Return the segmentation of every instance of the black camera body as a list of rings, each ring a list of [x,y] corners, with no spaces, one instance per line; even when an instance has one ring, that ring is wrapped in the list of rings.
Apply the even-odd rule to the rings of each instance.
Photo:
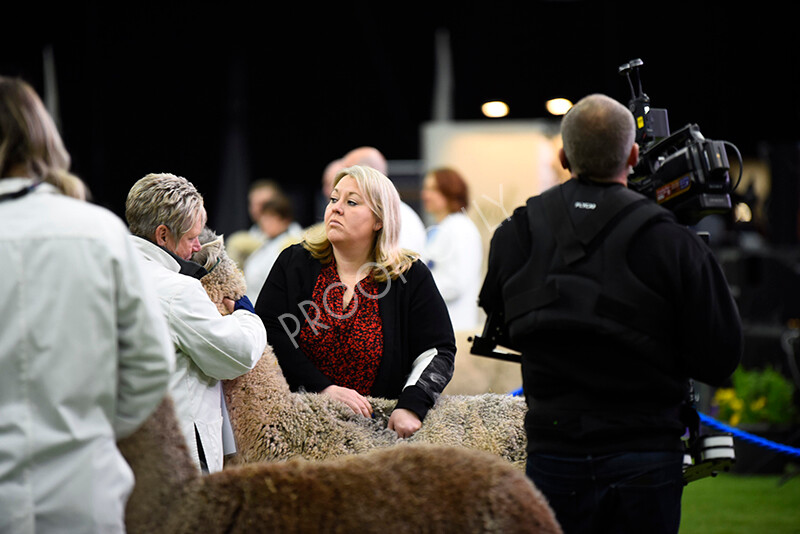
[[[636,140],[640,148],[639,161],[628,177],[628,186],[673,212],[681,224],[694,225],[707,215],[729,213],[732,207],[730,194],[732,190],[729,174],[730,166],[725,146],[733,146],[725,141],[705,140],[697,124],[689,124],[671,135],[666,109],[650,108],[650,98],[642,91],[637,69],[644,64],[639,58],[619,66],[619,73],[627,77],[631,90],[631,99],[628,105],[636,122]],[[638,93],[634,88],[632,74],[636,75],[639,82]]]

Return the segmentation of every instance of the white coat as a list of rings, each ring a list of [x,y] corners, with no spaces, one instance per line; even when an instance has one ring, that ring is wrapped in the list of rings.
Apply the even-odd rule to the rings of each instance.
[[[246,259],[242,268],[245,278],[247,296],[254,305],[276,259],[282,250],[292,244],[299,242],[302,237],[302,229],[297,225],[266,242]]]
[[[174,366],[174,355],[167,328],[149,281],[142,277],[140,255],[130,244],[128,230],[119,218],[103,208],[58,194],[50,184],[41,184],[25,196],[0,201],[0,256],[3,265],[0,280],[0,511],[0,533],[99,532],[124,532],[124,507],[133,485],[133,474],[116,447],[116,440],[130,434],[148,417],[164,397]],[[0,194],[24,189],[31,179],[0,178]]]
[[[470,218],[463,212],[456,212],[448,215],[437,225],[429,229],[429,238],[421,257],[430,269],[437,286],[446,303],[451,320],[455,331],[474,330],[479,324],[479,309],[477,303],[478,295],[482,281],[483,255],[483,245],[479,231]]]
[[[258,316],[245,310],[238,310],[227,316],[222,316],[211,300],[198,279],[179,273],[180,265],[165,251],[150,241],[134,236],[130,237],[146,261],[145,272],[154,282],[163,314],[167,319],[176,354],[176,370],[170,382],[169,392],[174,402],[176,415],[190,452],[199,467],[200,461],[195,431],[201,440],[209,472],[220,471],[223,466],[222,428],[223,424],[221,379],[234,379],[252,369],[260,358],[266,346],[266,329]]]
[[[424,223],[420,217],[412,207],[401,201],[400,206],[401,225],[399,239],[399,246],[421,254],[426,244],[426,231]]]

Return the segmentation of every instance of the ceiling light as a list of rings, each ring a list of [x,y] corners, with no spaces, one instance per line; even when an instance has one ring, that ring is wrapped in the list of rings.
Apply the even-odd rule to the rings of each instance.
[[[491,101],[483,104],[481,108],[483,113],[486,117],[493,118],[505,117],[509,111],[508,105],[506,103],[499,101]]]
[[[548,112],[554,115],[564,115],[572,106],[572,102],[567,99],[563,98],[557,98],[546,101],[546,108]]]

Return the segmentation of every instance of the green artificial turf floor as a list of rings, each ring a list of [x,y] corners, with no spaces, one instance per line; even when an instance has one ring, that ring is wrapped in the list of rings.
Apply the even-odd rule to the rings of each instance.
[[[800,474],[784,478],[778,475],[750,475],[731,473],[722,473],[717,476],[704,478],[690,483],[684,488],[680,534],[718,534],[757,533],[771,534],[800,533]]]

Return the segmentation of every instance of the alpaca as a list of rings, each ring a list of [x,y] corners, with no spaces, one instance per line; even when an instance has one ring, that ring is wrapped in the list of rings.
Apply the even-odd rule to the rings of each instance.
[[[218,236],[211,228],[205,227],[198,238],[202,244],[201,250],[193,254],[192,260],[204,267],[208,273],[200,281],[212,301],[223,315],[229,313],[222,302],[225,297],[237,300],[246,294],[245,278],[242,271],[238,266],[227,254],[224,241],[224,236]]]
[[[228,461],[228,465],[238,465],[252,462],[282,460],[299,457],[314,461],[394,446],[402,443],[451,445],[475,449],[498,455],[520,469],[524,469],[526,438],[522,420],[527,409],[524,399],[508,395],[487,393],[479,395],[442,395],[427,415],[420,430],[408,439],[399,439],[396,433],[386,428],[395,400],[370,398],[375,416],[371,419],[355,414],[345,405],[320,394],[291,392],[271,347],[267,346],[262,357],[254,369],[242,376],[222,383],[237,445],[238,453]],[[210,272],[200,280],[221,312],[227,313],[221,303],[224,295],[234,299],[246,293],[242,272],[227,255],[222,237],[207,229],[200,237],[203,248],[193,258]]]
[[[272,350],[268,346],[256,367],[245,375],[224,383],[226,401],[239,452],[229,462],[234,464],[299,457],[316,460],[364,452],[371,449],[393,446],[403,442],[457,445],[481,450],[499,455],[519,468],[524,468],[526,439],[522,423],[526,407],[523,399],[500,394],[466,395],[443,395],[429,412],[420,430],[410,438],[400,439],[394,431],[387,429],[388,419],[397,401],[370,397],[375,417],[371,419],[356,414],[347,406],[321,394],[291,392]]]
[[[263,462],[231,467],[212,474],[202,475],[190,456],[177,422],[171,398],[167,396],[151,417],[132,435],[117,444],[135,474],[136,484],[126,506],[126,527],[129,534],[179,534],[201,532],[208,534],[235,534],[333,532],[383,533],[387,531],[430,533],[560,533],[561,529],[545,498],[523,473],[495,455],[465,448],[411,443],[323,461],[297,459],[269,463]]]

